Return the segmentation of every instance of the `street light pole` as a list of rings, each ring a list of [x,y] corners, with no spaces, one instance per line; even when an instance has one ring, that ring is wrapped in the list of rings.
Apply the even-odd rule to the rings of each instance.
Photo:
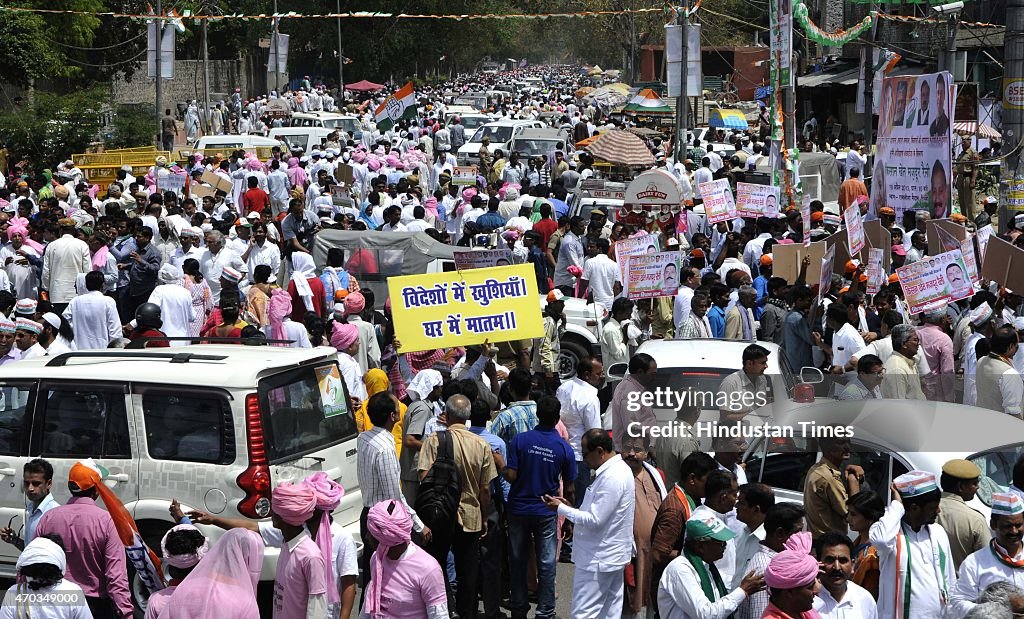
[[[209,75],[208,31],[208,19],[202,19],[201,24],[203,68],[204,110],[201,116],[204,124],[204,133],[208,135],[212,133],[210,118],[211,113],[210,100]]]
[[[1021,133],[1024,129],[1024,93],[1022,89],[1024,78],[1024,30],[1024,0],[1008,0],[1006,11],[1006,33],[1004,47],[1005,68],[1002,89],[1003,94],[1002,99],[1003,108],[1002,125],[1003,142],[1002,151],[1006,156],[1001,169],[999,211],[999,231],[1004,233],[1012,222],[1012,217],[1018,211],[1009,209],[1009,199],[1017,196],[1024,187],[1024,178],[1019,174]]]
[[[687,148],[686,140],[689,118],[687,88],[688,48],[687,33],[688,23],[688,1],[678,8],[677,22],[681,30],[681,46],[680,93],[677,98],[676,113],[676,133],[674,159],[676,163],[684,162]]]

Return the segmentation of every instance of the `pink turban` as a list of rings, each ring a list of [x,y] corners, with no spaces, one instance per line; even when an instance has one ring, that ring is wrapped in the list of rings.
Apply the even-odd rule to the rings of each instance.
[[[272,491],[272,511],[288,524],[294,526],[301,526],[312,517],[317,505],[315,492],[308,486],[301,484],[282,483]]]
[[[577,266],[574,265],[567,267],[567,272],[574,277],[578,278],[582,276],[583,270]]]
[[[381,166],[380,161],[375,158],[370,158],[367,164],[369,169],[375,172],[379,170]]]
[[[800,532],[791,536],[784,545],[785,549],[772,558],[764,574],[767,586],[773,589],[795,589],[808,585],[816,579],[819,571],[818,561],[811,555],[812,537],[810,532]]]
[[[412,520],[401,502],[393,500],[380,501],[370,508],[367,517],[367,527],[370,533],[378,543],[378,547],[371,558],[371,578],[366,593],[366,612],[372,617],[380,613],[380,600],[382,592],[383,570],[383,560],[390,548],[411,542]]]
[[[19,234],[24,237],[28,238],[28,219],[21,217],[15,217],[9,220],[9,225],[7,229],[8,238],[12,238],[15,234]]]
[[[474,187],[470,187],[462,190],[462,198],[467,202],[477,195],[477,191]]]
[[[398,158],[394,155],[388,155],[385,160],[388,167],[396,168],[399,163]]]
[[[258,170],[263,167],[262,163],[256,158],[254,157],[246,160],[246,165],[247,169],[252,170]]]
[[[290,296],[285,290],[279,288],[272,291],[268,306],[268,316],[271,327],[271,339],[278,340],[283,340],[288,338],[283,323],[292,314],[292,304]],[[286,346],[286,344],[274,344],[280,346]]]
[[[430,214],[435,217],[439,217],[438,207],[438,203],[436,197],[431,196],[425,200],[423,205],[426,212]]]
[[[359,292],[354,292],[345,297],[344,302],[345,313],[349,315],[354,314],[358,314],[365,309],[365,297]]]
[[[352,158],[356,163],[363,163],[366,159],[365,153],[361,150],[357,150],[353,153]]]
[[[333,549],[333,536],[330,529],[330,522],[329,513],[337,509],[345,492],[341,485],[328,477],[325,472],[318,472],[304,479],[302,484],[310,488],[314,492],[317,509],[321,510],[321,517],[316,539],[316,543],[325,559],[334,556]],[[328,583],[327,590],[328,604],[334,604],[340,601],[337,588],[330,584],[335,582],[333,567],[333,559],[326,559],[325,564],[325,582]]]
[[[344,351],[358,339],[359,331],[355,325],[351,324],[342,324],[340,323],[335,325],[330,339],[331,345],[339,351]]]

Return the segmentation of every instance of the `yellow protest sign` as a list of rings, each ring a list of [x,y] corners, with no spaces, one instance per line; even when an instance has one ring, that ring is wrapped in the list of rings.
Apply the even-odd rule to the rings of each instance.
[[[401,353],[477,344],[535,338],[543,336],[543,325],[535,276],[532,266],[525,264],[462,271],[393,277],[387,279],[396,336],[401,343]]]

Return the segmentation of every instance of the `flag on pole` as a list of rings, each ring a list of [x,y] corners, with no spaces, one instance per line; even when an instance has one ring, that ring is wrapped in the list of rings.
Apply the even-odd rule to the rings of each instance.
[[[400,120],[416,118],[416,105],[413,85],[411,81],[399,90],[389,95],[385,100],[375,111],[375,122],[379,131],[387,131]]]

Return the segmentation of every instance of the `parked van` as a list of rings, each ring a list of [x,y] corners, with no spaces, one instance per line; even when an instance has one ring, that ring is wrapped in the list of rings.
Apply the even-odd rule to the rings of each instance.
[[[476,165],[479,160],[479,152],[484,136],[489,137],[490,143],[489,147],[492,153],[498,149],[507,155],[509,151],[509,144],[513,138],[526,129],[539,129],[544,127],[543,122],[531,120],[502,120],[482,125],[467,141],[458,151],[457,156],[458,165],[463,166]]]
[[[356,116],[347,115],[331,112],[318,111],[305,113],[297,112],[292,114],[291,127],[314,127],[340,131],[352,134],[357,141],[361,137],[362,125]]]
[[[568,131],[564,129],[543,128],[545,129],[525,129],[513,138],[509,146],[509,151],[518,153],[522,161],[533,157],[542,156],[546,157],[556,151],[561,151],[567,160],[572,158],[573,150]]]
[[[220,149],[226,156],[231,150],[242,149],[246,150],[260,147],[271,148],[274,146],[279,146],[283,148],[285,146],[278,140],[256,135],[208,135],[200,138],[197,143],[195,150]]]
[[[359,517],[362,508],[356,468],[356,427],[334,348],[320,347],[311,349],[231,345],[199,345],[174,348],[80,351],[0,366],[0,520],[17,530],[24,525],[25,501],[21,482],[23,465],[35,456],[48,460],[54,467],[53,495],[61,505],[68,501],[67,478],[73,464],[90,457],[110,472],[106,481],[136,520],[140,533],[151,549],[159,553],[161,536],[174,525],[167,512],[172,499],[177,499],[185,512],[194,508],[227,518],[266,519],[270,514],[270,490],[283,481],[294,482],[320,470],[341,483],[347,492],[332,517],[352,534],[359,548]],[[0,576],[13,578],[18,552],[13,545],[0,544]],[[278,549],[266,548],[261,580],[274,580]],[[148,595],[140,580],[130,571],[132,596],[137,607],[144,608]],[[201,527],[212,543],[223,532],[215,527]]]

